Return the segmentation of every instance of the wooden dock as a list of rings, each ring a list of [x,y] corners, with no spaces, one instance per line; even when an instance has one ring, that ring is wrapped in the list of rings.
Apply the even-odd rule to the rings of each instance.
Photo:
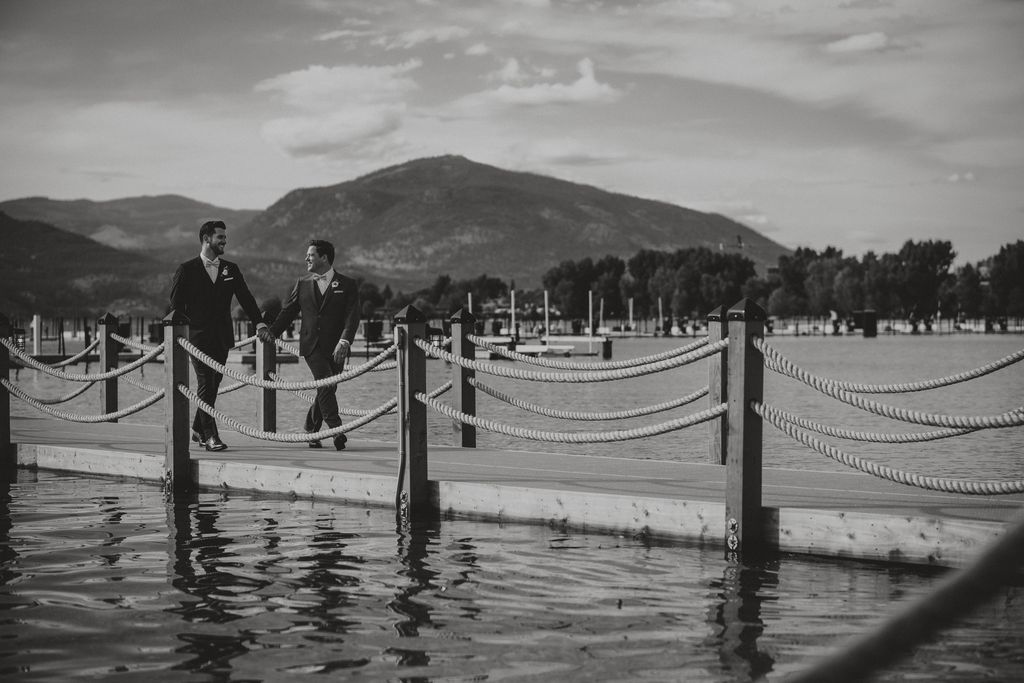
[[[699,542],[724,547],[725,468],[719,465],[433,445],[429,447],[429,478],[432,501],[442,516],[545,524],[570,530]],[[865,474],[766,469],[763,474],[764,534],[780,552],[954,567],[968,565],[979,550],[1004,532],[1007,521],[1024,512],[1024,495],[974,496],[933,492],[887,482]],[[224,430],[229,450],[213,454],[192,446],[193,477],[200,487],[386,506],[395,505],[399,461],[397,443],[363,440],[354,432],[345,451],[307,449],[305,445],[265,442]],[[42,417],[11,417],[11,435],[18,466],[160,481],[164,472],[164,425],[78,424]]]

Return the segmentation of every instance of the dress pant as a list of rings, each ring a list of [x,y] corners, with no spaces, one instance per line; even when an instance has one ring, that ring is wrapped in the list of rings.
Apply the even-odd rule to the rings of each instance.
[[[308,432],[314,432],[319,431],[324,423],[330,428],[339,427],[342,423],[339,413],[336,395],[337,385],[333,384],[328,386],[318,387],[316,391],[316,398],[313,404],[307,412],[303,429]],[[320,379],[338,374],[342,371],[342,366],[334,362],[332,355],[317,347],[304,358],[314,379]]]
[[[223,376],[194,357],[191,360],[197,378],[196,392],[199,398],[212,407],[215,407],[218,390]],[[211,415],[197,408],[192,425],[192,429],[199,434],[202,440],[215,436],[219,437],[216,421]],[[222,364],[226,362],[228,355],[228,349],[203,349],[203,351]]]

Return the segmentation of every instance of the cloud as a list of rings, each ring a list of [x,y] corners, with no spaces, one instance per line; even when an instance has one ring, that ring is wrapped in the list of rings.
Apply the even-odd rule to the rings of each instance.
[[[597,80],[592,60],[584,57],[577,65],[579,78],[569,84],[557,83],[541,83],[525,86],[514,86],[506,83],[494,89],[465,97],[456,104],[456,108],[464,113],[469,113],[476,109],[483,111],[498,106],[534,107],[549,105],[597,104],[611,103],[620,99],[623,94],[620,90]],[[511,66],[507,63],[501,74],[504,79],[519,75],[518,62]]]
[[[380,39],[376,42],[388,49],[411,49],[427,42],[446,43],[469,36],[469,31],[462,27],[453,25],[425,28],[417,28],[402,33],[391,39]]]
[[[388,144],[384,139],[400,130],[406,110],[406,98],[418,90],[418,84],[407,74],[421,67],[420,60],[410,60],[400,64],[388,66],[368,66],[346,65],[331,67],[316,65],[261,81],[255,87],[255,92],[278,93],[284,102],[299,111],[294,115],[279,117],[265,122],[261,128],[262,136],[277,148],[292,156],[330,156],[340,154],[359,154]]]
[[[962,173],[952,173],[947,177],[947,181],[954,184],[962,182],[967,183],[975,182],[976,178],[975,174],[971,171],[967,171]]]
[[[490,48],[484,43],[476,43],[465,49],[465,54],[471,56],[480,56],[488,54],[491,52]]]
[[[830,43],[825,46],[826,51],[832,53],[843,53],[876,51],[881,50],[889,46],[889,40],[886,34],[882,32],[873,32],[871,33],[853,35]]]

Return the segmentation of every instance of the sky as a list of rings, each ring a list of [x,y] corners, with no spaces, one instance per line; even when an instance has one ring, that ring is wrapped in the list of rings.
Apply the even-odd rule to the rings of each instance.
[[[789,248],[839,248],[848,256],[898,251],[906,240],[949,240],[963,263],[973,263],[1024,237],[1024,0],[996,0],[358,0],[0,0],[0,200],[32,196],[98,200],[174,193],[230,209],[265,209],[293,189],[331,185],[413,159],[452,153],[510,170],[533,172],[731,217]]]

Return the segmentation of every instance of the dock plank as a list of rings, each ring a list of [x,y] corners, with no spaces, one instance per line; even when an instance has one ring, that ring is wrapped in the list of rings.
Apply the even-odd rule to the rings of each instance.
[[[444,515],[545,524],[572,529],[685,540],[722,545],[724,534],[725,468],[720,465],[519,450],[473,449],[430,444],[429,473],[436,506]],[[974,496],[928,491],[877,479],[866,474],[768,468],[763,476],[764,531],[780,551],[958,567],[969,563],[982,547],[1003,533],[1007,523],[1024,512],[1024,495]],[[229,450],[211,453],[193,446],[194,474],[200,486],[378,505],[393,505],[397,480],[397,444],[363,439],[353,434],[345,451],[307,449],[303,443],[270,443],[225,430]],[[43,417],[11,417],[11,428],[19,466],[159,481],[163,473],[164,425],[75,424]]]

